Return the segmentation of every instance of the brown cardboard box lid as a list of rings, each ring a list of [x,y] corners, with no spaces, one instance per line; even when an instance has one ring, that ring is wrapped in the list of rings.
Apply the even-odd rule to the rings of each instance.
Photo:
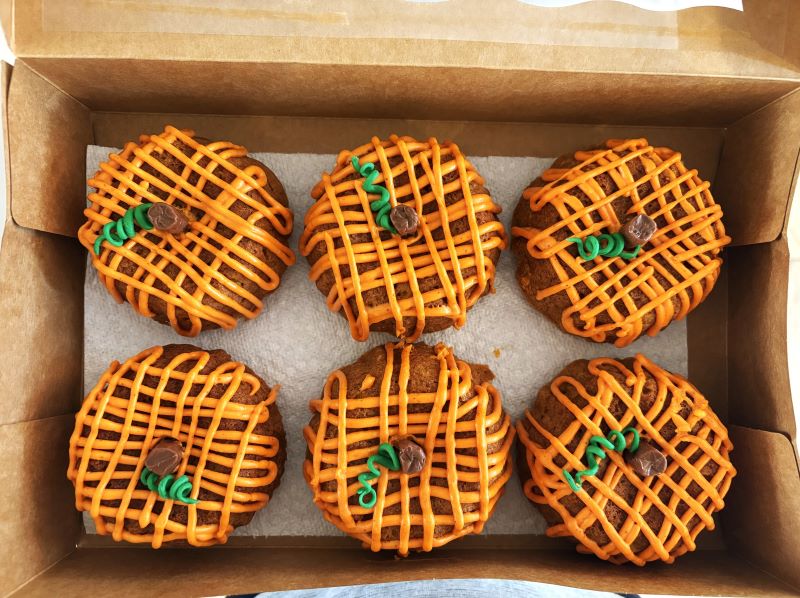
[[[800,68],[800,39],[797,35],[796,29],[800,19],[800,4],[794,0],[771,0],[763,3],[758,0],[749,0],[745,2],[744,20],[752,38],[764,48],[795,66]]]
[[[557,9],[537,7],[518,0],[424,2],[329,0],[323,3],[267,3],[220,0],[201,4],[192,0],[120,2],[98,2],[94,0],[1,0],[0,11],[13,52],[21,58],[88,57],[222,61],[284,62],[342,64],[402,64],[591,72],[622,72],[797,79],[800,48],[790,34],[793,0],[761,0],[749,2],[745,13],[724,8],[700,8],[674,12],[651,12],[615,2],[593,2]],[[197,43],[203,37],[214,37],[213,44]],[[777,24],[782,29],[777,36],[770,35]]]

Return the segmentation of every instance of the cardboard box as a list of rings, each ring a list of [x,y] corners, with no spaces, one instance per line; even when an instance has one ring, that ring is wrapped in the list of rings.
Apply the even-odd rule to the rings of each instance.
[[[0,3],[0,14],[18,62],[3,69],[10,210],[0,253],[0,402],[0,563],[0,592],[48,596],[116,594],[205,595],[410,579],[484,577],[534,580],[610,591],[710,595],[796,595],[800,589],[800,484],[786,348],[788,250],[784,231],[800,158],[800,82],[790,0],[747,3],[745,15],[720,9],[696,9],[660,16],[605,2],[549,12],[510,0],[421,3],[333,1],[321,13],[295,4],[264,10],[259,3],[182,1],[172,3],[23,0]],[[348,539],[233,539],[228,545],[207,549],[151,550],[99,541],[84,534],[66,474],[68,439],[82,395],[82,287],[86,254],[74,238],[85,203],[84,157],[87,143],[118,146],[142,133],[159,131],[166,122],[246,145],[252,151],[333,152],[391,132],[454,138],[471,155],[557,155],[610,137],[641,136],[682,150],[687,161],[711,179],[734,245],[726,250],[724,273],[710,298],[688,318],[690,376],[730,427],[737,472],[715,541],[671,565],[615,566],[573,552],[566,543],[544,539],[473,537],[404,561],[369,553]]]

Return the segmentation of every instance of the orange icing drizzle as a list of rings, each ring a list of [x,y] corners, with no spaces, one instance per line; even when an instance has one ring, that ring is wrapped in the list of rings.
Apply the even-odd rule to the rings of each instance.
[[[562,326],[570,333],[603,343],[610,333],[616,337],[614,344],[619,347],[626,346],[642,334],[644,316],[652,311],[656,319],[645,332],[652,337],[675,319],[682,319],[708,295],[718,277],[722,260],[719,256],[722,248],[730,242],[721,221],[723,209],[713,201],[709,183],[700,179],[695,169],[687,170],[681,160],[681,154],[667,148],[652,148],[645,139],[615,140],[606,141],[607,149],[575,152],[575,159],[582,163],[570,169],[551,168],[541,174],[546,186],[527,188],[523,194],[534,213],[551,205],[560,215],[559,222],[543,230],[525,227],[514,227],[511,234],[527,239],[527,250],[531,257],[549,261],[561,283],[537,291],[536,299],[541,300],[561,292],[565,293],[572,304],[562,312]],[[667,220],[633,260],[599,257],[587,263],[575,254],[570,237],[584,238],[603,232],[618,232],[622,225],[610,204],[619,197],[629,198],[633,203],[627,214],[646,213],[655,219],[662,217]],[[619,189],[606,196],[595,178],[607,173]],[[635,158],[640,159],[647,173],[635,180],[628,165]],[[648,303],[638,308],[630,294],[637,289],[645,295]],[[581,191],[593,202],[587,207],[570,192],[575,188]],[[651,183],[654,192],[640,198],[639,186]],[[606,314],[612,321],[606,324],[597,324],[599,314]],[[687,215],[677,219],[673,213],[679,206]],[[662,186],[658,175],[666,175],[670,181]],[[680,307],[676,310],[672,302],[673,297],[679,298]],[[670,283],[663,287],[656,274]],[[579,292],[578,285],[586,285],[588,291]],[[580,326],[575,326],[574,314],[579,316]],[[695,234],[703,240],[699,244],[692,238]],[[680,185],[689,187],[685,195]],[[656,260],[658,255],[667,265]]]
[[[579,541],[578,552],[593,553],[602,559],[617,563],[630,561],[640,566],[655,559],[671,563],[679,556],[695,549],[695,538],[702,529],[714,529],[713,513],[724,506],[724,498],[736,473],[728,458],[733,447],[725,427],[710,409],[707,400],[686,380],[659,367],[641,355],[636,355],[631,372],[621,362],[607,358],[593,359],[587,367],[597,379],[598,391],[593,395],[576,379],[563,375],[556,378],[550,385],[551,392],[576,418],[558,437],[547,430],[527,411],[524,417],[549,443],[541,447],[531,439],[522,421],[516,425],[532,476],[524,485],[525,495],[534,503],[550,505],[564,521],[551,527],[546,531],[549,537],[574,537]],[[668,458],[666,473],[642,479],[626,464],[621,453],[607,451],[607,466],[602,476],[584,477],[582,492],[573,493],[563,475],[562,469],[584,469],[586,448],[592,435],[604,435],[603,423],[610,430],[633,426]],[[655,404],[645,414],[640,408],[640,396],[647,374],[655,378],[658,388]],[[605,508],[610,502],[622,509],[628,517],[618,530],[606,517]],[[636,495],[631,505],[613,490],[624,477],[636,488]],[[584,532],[598,522],[610,540],[605,546],[592,541]],[[660,529],[651,529],[643,517],[652,509],[658,509],[664,516]],[[572,516],[561,501],[574,495],[585,505],[577,515]],[[628,408],[618,420],[608,411],[613,398],[620,398]],[[581,408],[570,400],[563,389],[572,386],[588,404]],[[630,547],[641,531],[649,545],[636,554]],[[670,421],[676,425],[676,435],[668,441],[660,433]],[[716,473],[709,480],[700,472],[711,461],[719,465]],[[625,378],[624,387],[608,372],[601,368],[613,368]],[[692,498],[687,489],[692,482],[702,490],[696,498]],[[670,492],[669,502],[663,502],[657,495],[665,486]],[[573,453],[566,448],[577,436],[581,439]],[[687,403],[692,409],[686,420],[679,413]],[[688,507],[680,517],[675,510],[681,502]],[[696,515],[700,520],[690,528],[689,521]],[[559,456],[566,460],[566,465],[554,462]],[[695,433],[691,431],[698,422],[702,425]]]
[[[468,534],[481,532],[511,474],[512,466],[509,453],[515,433],[509,417],[502,410],[499,392],[489,383],[475,386],[475,396],[459,405],[459,399],[472,387],[471,370],[468,364],[455,358],[450,348],[440,344],[435,347],[440,366],[437,391],[433,393],[409,393],[410,356],[414,345],[385,344],[386,366],[377,396],[350,400],[347,395],[348,381],[341,370],[332,373],[326,382],[323,397],[310,403],[312,411],[321,415],[318,429],[306,425],[304,433],[311,456],[304,462],[304,474],[314,494],[314,500],[326,519],[344,532],[360,540],[373,551],[392,549],[405,556],[410,549],[428,551]],[[409,435],[414,436],[426,452],[426,462],[417,486],[410,485],[410,475],[381,469],[381,476],[375,483],[377,502],[371,510],[358,505],[356,493],[360,485],[356,477],[367,470],[366,461],[381,443]],[[432,505],[433,497],[449,503],[453,513],[435,514]],[[380,533],[387,527],[399,527],[399,540],[383,541]],[[480,483],[479,491],[459,491],[459,482]],[[379,409],[379,416],[360,417],[351,412],[365,409]],[[399,393],[389,394],[394,372],[398,373]],[[418,498],[422,513],[410,513],[411,498]],[[337,437],[325,439],[325,431],[330,424],[338,429]],[[389,480],[399,480],[399,492],[387,493]],[[452,526],[452,530],[438,537],[434,535],[436,526]],[[322,483],[336,481],[337,489],[333,492],[322,490]],[[501,449],[487,455],[486,446],[502,441]],[[371,447],[351,449],[350,444],[371,440]],[[409,406],[431,405],[430,411],[412,412]],[[413,526],[421,526],[421,537],[411,537]],[[476,409],[475,420],[468,421],[461,418]],[[478,504],[478,510],[464,512],[466,504]],[[400,362],[395,364],[395,348],[401,348]],[[491,427],[502,421],[496,432],[489,433]],[[399,513],[386,512],[399,505]],[[337,381],[338,393],[333,396],[333,387]],[[435,485],[434,480],[443,481],[444,485]],[[477,455],[465,454],[472,449]]]
[[[452,318],[456,329],[465,324],[467,311],[493,283],[495,267],[484,253],[506,245],[504,228],[499,221],[477,222],[476,215],[481,212],[499,213],[500,209],[487,193],[473,194],[469,183],[483,185],[484,181],[454,143],[439,144],[435,138],[420,143],[412,138],[393,135],[386,142],[374,136],[370,143],[339,154],[333,174],[324,173],[321,181],[311,192],[316,201],[305,216],[305,229],[300,240],[300,252],[307,257],[319,243],[324,243],[328,253],[311,266],[310,277],[315,282],[325,271],[332,271],[336,281],[327,298],[327,306],[333,311],[343,310],[355,340],[367,340],[371,324],[394,318],[396,336],[413,342],[422,334],[427,316]],[[344,180],[355,172],[351,162],[352,155],[358,156],[360,164],[373,163],[381,174],[374,182],[388,189],[392,206],[404,204],[415,209],[421,220],[416,235],[406,238],[395,235],[382,239],[387,233],[376,224],[369,203],[378,196],[368,194],[362,189],[363,178]],[[387,304],[366,306],[364,292],[384,286],[389,299]],[[419,278],[438,276],[441,288],[423,293],[419,287]],[[469,220],[469,230],[457,236],[450,231],[450,223],[465,217]],[[408,297],[397,297],[394,287],[407,282],[411,291]],[[456,192],[464,194],[462,200],[450,205],[445,205],[445,195]],[[405,330],[403,316],[417,318],[415,330]],[[370,234],[371,242],[353,243],[351,235]],[[395,179],[407,174],[410,182],[396,186]],[[457,172],[458,178],[445,184],[444,176]],[[390,168],[389,159],[401,157],[403,161]],[[477,271],[469,277],[462,273],[473,266]],[[440,228],[444,238],[435,241],[434,234]],[[347,265],[350,274],[346,277],[341,270]],[[425,173],[418,177],[415,170],[418,166]],[[425,208],[434,208],[432,212],[422,215]],[[355,301],[356,309],[351,306],[350,299]]]
[[[226,329],[235,328],[238,317],[255,318],[263,308],[262,299],[222,273],[221,268],[226,266],[257,285],[265,293],[275,290],[280,282],[279,275],[265,262],[241,245],[244,238],[256,242],[288,265],[294,263],[294,254],[286,245],[258,224],[267,221],[282,235],[290,235],[293,224],[292,212],[266,192],[267,174],[260,166],[251,165],[242,170],[229,162],[234,158],[248,156],[245,148],[226,141],[214,142],[204,145],[194,140],[194,132],[167,126],[161,135],[142,135],[139,144],[130,141],[120,154],[111,154],[88,184],[97,190],[88,195],[92,205],[83,212],[88,219],[78,232],[79,241],[88,249],[102,282],[117,302],[127,301],[143,316],[154,317],[148,300],[152,297],[166,301],[169,324],[182,336],[197,336],[206,320]],[[104,242],[99,256],[91,249],[104,224],[122,217],[128,209],[146,202],[156,203],[161,201],[172,204],[176,201],[203,213],[199,219],[191,218],[187,231],[177,236],[153,229],[145,234],[139,233],[118,248]],[[184,170],[177,174],[158,161],[157,156],[169,154],[183,163]],[[235,202],[242,202],[254,211],[246,220],[230,210]],[[118,270],[123,258],[132,261],[138,268],[132,277]],[[233,316],[202,301],[207,296],[235,312]],[[185,311],[191,323],[189,328],[181,328],[176,309]],[[214,200],[202,190],[208,184],[222,189]],[[144,166],[152,167],[171,181],[167,183],[146,172]],[[195,153],[189,156],[175,146],[176,140],[190,146]],[[180,269],[174,279],[163,273],[169,263]],[[227,170],[235,175],[230,183],[223,182],[218,173]],[[124,298],[114,285],[117,280],[128,286]],[[182,287],[185,281],[193,282],[197,289],[192,293]],[[170,194],[163,201],[151,190],[158,189]],[[226,227],[235,233],[228,240],[219,228]],[[204,251],[214,255],[210,263],[199,255]],[[260,202],[248,196],[253,189],[259,193]],[[192,173],[200,177],[193,185],[187,181]],[[168,293],[155,287],[157,281],[166,285]],[[209,163],[199,165],[205,157]]]
[[[261,403],[249,405],[230,402],[231,398],[243,384],[253,396],[261,386],[259,378],[246,372],[244,364],[229,361],[208,374],[200,373],[210,358],[209,353],[200,350],[181,354],[161,369],[153,365],[163,353],[163,347],[153,347],[121,364],[114,361],[87,397],[76,417],[76,425],[70,441],[70,463],[67,476],[75,485],[76,509],[90,512],[99,534],[134,543],[149,543],[157,549],[166,541],[185,540],[194,547],[225,543],[232,530],[231,514],[257,511],[267,504],[269,496],[264,492],[242,490],[268,486],[275,480],[278,470],[275,460],[280,443],[276,437],[256,434],[252,430],[269,419],[268,407],[276,401],[277,387]],[[197,504],[183,505],[188,513],[187,525],[170,518],[174,503],[147,489],[139,481],[148,450],[163,436],[178,438],[184,446],[184,457],[175,477],[186,474],[192,483],[191,498],[198,498],[201,489],[214,494],[210,499],[207,494]],[[219,430],[222,420],[247,421],[246,431]],[[198,525],[199,511],[220,512],[219,523]],[[153,531],[146,534],[131,533],[123,528],[126,520],[136,522],[142,528],[152,524]],[[178,394],[163,390],[170,380],[180,380],[182,387]],[[90,459],[108,463],[102,471],[87,471]],[[217,385],[225,385],[225,393],[219,399],[208,397],[209,392]],[[111,479],[128,481],[122,490],[106,487]],[[119,439],[105,440],[97,438],[101,430],[119,434]],[[267,469],[266,475],[251,478],[243,475],[247,470]],[[130,390],[130,398],[122,398],[114,393],[122,387]],[[130,506],[131,500],[145,500],[145,506],[139,510]],[[199,418],[211,418],[207,428],[199,427]],[[231,470],[224,473],[208,468],[209,464]],[[196,465],[188,463],[189,455],[198,458]],[[89,427],[88,437],[82,434],[84,425]],[[151,386],[144,381],[149,376],[155,381]],[[108,501],[119,501],[119,506],[110,506]],[[126,451],[139,451],[136,457]],[[113,420],[111,416],[122,419],[122,423]],[[133,373],[132,381],[124,376]],[[140,401],[147,396],[151,403]],[[131,436],[144,436],[135,440]]]

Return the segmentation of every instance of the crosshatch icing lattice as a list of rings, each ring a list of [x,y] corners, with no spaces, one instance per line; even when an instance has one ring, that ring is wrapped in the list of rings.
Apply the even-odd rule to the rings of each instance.
[[[139,144],[131,142],[118,154],[112,154],[88,184],[97,190],[89,195],[90,205],[84,212],[88,220],[78,232],[79,241],[91,252],[92,262],[108,291],[118,302],[127,301],[142,315],[163,320],[184,336],[195,336],[204,328],[234,328],[239,317],[252,318],[262,312],[264,295],[276,289],[283,271],[294,262],[294,255],[285,242],[293,226],[291,210],[269,192],[271,175],[259,163],[249,159],[245,148],[226,141],[204,142],[196,140],[193,131],[182,131],[168,125],[160,135],[142,135]],[[91,249],[106,223],[120,219],[128,209],[146,203],[167,202],[189,215],[189,229],[176,236],[159,230],[140,231],[118,247],[104,241],[98,256]]]
[[[457,359],[448,347],[391,343],[368,352],[357,362],[329,375],[321,399],[310,402],[314,417],[304,431],[309,453],[303,468],[315,501],[327,520],[375,551],[387,548],[405,556],[410,550],[429,551],[462,536],[480,532],[496,505],[511,474],[510,448],[516,431],[502,408],[499,392],[490,384],[491,374],[485,366],[473,366]],[[379,444],[410,436],[414,437],[426,454],[424,469],[415,476],[385,469],[373,484],[378,498],[373,509],[360,506],[357,497],[359,475],[367,471],[367,459],[378,450]]]
[[[703,529],[714,529],[713,513],[724,507],[724,498],[736,473],[728,457],[733,447],[725,428],[698,390],[684,379],[659,367],[640,354],[633,359],[618,361],[607,357],[574,364],[564,370],[536,400],[545,402],[528,410],[517,426],[530,476],[523,475],[525,494],[533,503],[545,507],[549,525],[547,536],[576,538],[579,552],[591,553],[615,563],[632,562],[640,566],[653,559],[671,563],[676,557],[695,549],[695,538]],[[668,458],[665,473],[641,478],[617,451],[609,451],[596,475],[585,477],[580,491],[573,493],[562,470],[581,470],[587,462],[586,450],[592,436],[604,436],[611,430],[621,430],[630,426]],[[557,420],[556,412],[564,412],[566,421]]]
[[[196,547],[224,543],[235,527],[248,523],[254,513],[266,505],[282,471],[285,458],[283,427],[275,402],[278,388],[269,388],[245,366],[221,351],[208,352],[188,345],[149,348],[121,364],[115,360],[86,398],[78,415],[71,440],[68,476],[75,486],[76,508],[89,512],[96,524],[97,533],[133,543],[149,543],[156,549],[166,542],[185,541]],[[182,460],[174,477],[187,476],[192,484],[191,498],[200,500],[194,505],[164,499],[146,487],[140,478],[148,452],[163,437],[178,439],[184,447]]]
[[[299,249],[311,262],[310,277],[327,296],[328,308],[347,317],[353,338],[365,341],[371,329],[392,332],[399,337],[413,342],[424,331],[436,331],[451,325],[461,327],[466,320],[466,313],[485,292],[493,290],[495,264],[505,243],[505,231],[496,217],[500,210],[483,186],[484,181],[453,142],[440,143],[433,138],[423,142],[393,135],[388,140],[372,139],[371,143],[339,154],[335,168],[311,192],[316,202],[307,212]],[[377,198],[363,189],[364,180],[351,163],[353,155],[363,164],[374,163],[380,174],[374,182],[388,189],[392,206],[405,205],[414,209],[421,219],[416,233],[405,239],[377,226],[369,203]]]
[[[568,332],[600,342],[608,341],[624,347],[646,332],[652,337],[674,320],[683,318],[705,298],[713,287],[720,272],[722,248],[730,242],[722,223],[722,209],[714,201],[709,189],[710,185],[682,163],[681,154],[667,148],[653,148],[645,139],[611,140],[601,149],[576,152],[565,168],[558,168],[558,161],[525,191],[521,201],[530,204],[530,214],[518,210],[512,235],[525,241],[524,249],[516,251],[533,271],[531,277],[536,306],[552,317],[560,313],[559,323]],[[633,259],[597,257],[587,262],[580,258],[572,238],[584,239],[599,233],[618,233],[627,216],[643,212],[656,221],[658,228],[654,236]]]

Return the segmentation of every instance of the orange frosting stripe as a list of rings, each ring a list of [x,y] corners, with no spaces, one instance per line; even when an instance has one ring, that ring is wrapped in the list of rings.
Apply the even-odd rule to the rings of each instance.
[[[503,412],[499,392],[489,383],[476,386],[474,397],[459,406],[459,400],[471,387],[471,369],[465,362],[457,361],[449,348],[440,344],[435,347],[440,365],[438,388],[435,393],[408,393],[412,345],[385,344],[387,365],[382,380],[376,383],[377,396],[350,400],[347,395],[348,381],[341,370],[332,373],[327,380],[322,398],[311,402],[311,410],[321,416],[318,427],[305,426],[304,433],[311,456],[304,462],[304,475],[325,518],[344,532],[359,539],[373,551],[392,549],[405,556],[411,550],[429,551],[464,535],[481,532],[511,474],[512,465],[508,455],[515,435],[509,416]],[[415,476],[381,469],[381,476],[375,483],[377,502],[372,510],[360,507],[356,495],[359,486],[357,476],[367,470],[367,458],[376,452],[378,444],[409,435],[414,436],[426,452],[426,462],[415,486],[410,482]],[[433,498],[449,502],[452,513],[434,514]],[[387,527],[399,527],[399,540],[381,540],[382,531]],[[480,491],[459,491],[459,482],[480,482]],[[396,394],[390,393],[392,378],[397,371],[400,388]],[[363,409],[379,409],[380,416],[358,417]],[[502,446],[497,452],[487,456],[486,446],[502,441]],[[452,527],[451,531],[436,538],[434,534],[436,526]],[[358,441],[374,441],[369,448],[349,449]],[[325,439],[325,431],[330,426],[337,427],[337,437]],[[413,498],[419,499],[421,512],[412,513],[410,506]],[[324,491],[322,484],[336,481],[336,491]],[[399,491],[388,493],[389,480],[398,482]],[[475,419],[461,421],[462,416],[476,409]],[[412,537],[412,526],[422,527],[420,537]],[[395,363],[395,348],[402,348],[399,363]],[[477,510],[465,511],[465,504],[478,504]],[[422,405],[431,405],[430,413],[418,409]],[[495,432],[488,431],[499,422],[503,422]],[[338,392],[332,392],[338,382]]]
[[[516,425],[532,476],[524,485],[525,494],[533,503],[550,505],[564,521],[549,527],[546,534],[551,537],[574,537],[579,541],[578,552],[593,553],[600,558],[616,563],[631,561],[639,566],[657,559],[671,564],[678,556],[695,549],[695,538],[702,529],[714,529],[713,513],[724,506],[724,498],[736,473],[728,458],[733,447],[725,427],[710,409],[707,400],[686,380],[659,367],[643,356],[636,355],[631,371],[621,362],[606,357],[589,361],[589,371],[597,377],[597,392],[592,393],[573,377],[561,375],[549,387],[554,395],[576,418],[559,436],[554,436],[537,421],[530,410],[525,413],[526,421],[548,440],[543,447],[532,440],[522,421]],[[602,475],[583,478],[583,490],[574,494],[563,475],[562,469],[581,470],[586,462],[585,451],[592,435],[604,436],[608,429],[620,430],[630,425],[667,457],[668,467],[663,474],[641,479],[628,465],[620,453],[608,450],[606,468]],[[657,382],[657,400],[645,414],[640,407],[640,393],[647,380],[647,373]],[[618,530],[606,516],[605,509],[610,502],[622,509],[628,517]],[[613,490],[624,477],[637,489],[630,504]],[[610,540],[605,546],[592,541],[584,532],[598,523]],[[652,531],[643,518],[654,508],[664,514],[661,527]],[[617,420],[608,409],[614,399],[621,399],[627,408],[623,417]],[[574,496],[584,504],[573,517],[562,501]],[[588,404],[582,408],[571,401],[564,390],[573,387]],[[635,554],[630,546],[641,532],[647,540],[647,546]],[[700,473],[710,463],[717,464],[717,470],[709,480]],[[664,427],[673,423],[677,433],[668,441],[662,434]],[[687,489],[691,483],[700,487],[700,494],[693,499]],[[625,378],[625,385],[621,386],[608,370],[616,370]],[[658,497],[664,488],[669,490],[669,499],[666,503]],[[577,437],[579,442],[574,451],[566,449]],[[675,511],[681,504],[687,508],[680,515]],[[685,418],[680,414],[687,406],[691,409]]]
[[[117,302],[128,301],[142,316],[153,317],[150,298],[166,301],[169,324],[182,336],[197,336],[205,320],[228,330],[236,327],[237,317],[204,302],[206,297],[233,310],[239,317],[254,318],[263,310],[263,301],[224,274],[226,266],[268,293],[278,288],[280,276],[265,262],[242,244],[247,239],[269,250],[288,266],[294,263],[294,254],[286,245],[261,227],[268,221],[282,235],[291,235],[293,224],[292,212],[266,191],[267,173],[255,164],[242,169],[231,164],[230,159],[247,156],[246,148],[224,141],[202,144],[194,140],[194,132],[167,126],[161,135],[142,135],[139,144],[130,141],[120,154],[111,154],[88,184],[97,190],[88,195],[92,205],[83,212],[88,219],[78,232],[78,239],[89,251],[100,279]],[[202,217],[190,219],[188,231],[177,236],[154,229],[145,233],[139,232],[118,248],[104,241],[100,255],[95,255],[92,248],[105,223],[121,218],[129,208],[148,202],[155,203],[162,201],[151,189],[159,189],[169,194],[165,203],[181,202],[192,210],[202,211]],[[184,164],[184,170],[178,175],[155,158],[167,153]],[[246,220],[230,210],[235,202],[242,202],[255,211]],[[119,266],[124,258],[133,262],[138,268],[133,276],[122,273]],[[190,326],[183,329],[178,320],[178,308],[188,314]],[[202,190],[208,184],[222,189],[214,200]],[[175,147],[176,140],[190,146],[194,152],[190,157]],[[170,178],[170,185],[148,173],[147,166]],[[163,272],[168,265],[178,266],[179,272],[174,280]],[[235,176],[229,184],[219,177],[224,170]],[[124,298],[116,286],[117,280],[128,286]],[[200,256],[203,251],[214,256],[209,265]],[[232,230],[234,235],[227,239],[221,232],[222,227]],[[262,201],[256,201],[247,194],[255,189]],[[189,282],[196,288],[191,292],[185,288]],[[194,183],[188,183],[191,175],[199,177]]]
[[[653,148],[645,139],[613,140],[606,141],[607,149],[575,152],[575,159],[582,163],[570,169],[549,169],[542,174],[545,186],[526,188],[522,198],[529,199],[532,212],[537,212],[549,205],[559,213],[560,221],[546,230],[514,226],[512,234],[526,239],[528,252],[532,258],[549,261],[560,282],[537,292],[537,301],[565,292],[571,304],[562,313],[562,325],[568,332],[600,342],[613,335],[616,347],[626,346],[645,332],[652,337],[675,319],[682,319],[708,295],[719,275],[722,260],[719,253],[730,241],[721,222],[722,208],[714,202],[707,182],[700,179],[694,169],[688,170],[681,161],[681,154],[667,148]],[[612,201],[625,197],[633,202],[627,214],[645,213],[655,219],[667,219],[634,259],[598,257],[588,263],[574,254],[576,245],[567,238],[585,238],[602,232],[617,233],[622,225],[612,208]],[[607,173],[620,189],[607,196],[595,178]],[[637,180],[628,165],[635,158],[640,159],[646,172]],[[645,306],[637,307],[630,294],[639,290],[647,299]],[[575,188],[581,190],[592,202],[586,207],[572,192]],[[654,192],[640,198],[639,189],[649,182]],[[654,317],[652,324],[643,331],[643,318],[651,312]],[[601,313],[609,317],[610,323],[597,323]],[[656,277],[656,273],[669,282],[665,287]],[[579,292],[578,287],[586,285],[588,292]],[[675,216],[679,207],[687,215]],[[665,176],[670,180],[665,185],[659,178]],[[674,307],[673,298],[678,298],[679,308]]]
[[[394,318],[396,335],[409,341],[419,338],[429,317],[451,318],[457,328],[465,324],[467,311],[493,283],[495,271],[493,262],[485,257],[486,251],[505,247],[505,231],[500,221],[477,222],[476,215],[481,212],[501,212],[487,193],[473,194],[469,183],[483,185],[484,181],[454,143],[439,144],[435,137],[423,142],[393,134],[387,142],[373,137],[370,143],[353,150],[340,152],[333,174],[325,173],[321,182],[311,192],[316,201],[305,216],[305,229],[300,241],[300,252],[307,257],[319,243],[324,243],[328,253],[311,267],[310,278],[315,281],[326,271],[333,272],[336,282],[327,299],[328,308],[336,312],[343,311],[349,323],[352,336],[357,340],[367,340],[371,324]],[[421,217],[417,233],[407,239],[395,235],[385,238],[387,233],[376,224],[369,205],[378,195],[369,195],[362,189],[363,177],[347,180],[356,173],[350,161],[355,154],[361,163],[374,163],[381,174],[374,183],[389,190],[392,207],[403,204],[415,209]],[[384,287],[389,298],[388,304],[368,305],[363,296],[367,290]],[[442,288],[424,293],[419,288],[419,278],[437,276]],[[469,221],[469,231],[454,236],[449,223],[465,217]],[[464,200],[446,206],[445,195],[461,191]],[[409,297],[396,295],[395,285],[406,282],[411,290]],[[415,330],[405,330],[402,317],[417,317]],[[350,239],[355,234],[369,234],[372,241],[356,243]],[[407,174],[410,181],[398,186],[396,179]],[[403,161],[391,168],[388,160],[400,157]],[[456,179],[445,183],[444,177],[457,173]],[[462,273],[468,268],[476,269],[468,277]],[[417,176],[416,167],[422,168],[424,174]],[[439,229],[442,233],[440,239],[434,238]]]
[[[275,480],[278,470],[275,458],[280,448],[277,437],[254,434],[253,429],[269,419],[268,407],[276,401],[277,388],[272,389],[265,401],[250,405],[229,402],[231,398],[243,384],[253,396],[261,386],[259,378],[246,372],[244,364],[229,361],[208,374],[199,374],[211,356],[205,351],[182,353],[161,369],[153,365],[163,353],[163,347],[153,347],[122,363],[114,361],[87,397],[76,417],[76,426],[70,441],[68,478],[75,484],[76,509],[90,512],[100,535],[111,535],[114,540],[150,544],[157,549],[165,542],[184,540],[197,547],[226,542],[234,527],[229,523],[231,514],[257,511],[267,504],[269,496],[262,492],[245,492],[240,489],[266,487]],[[184,447],[184,457],[175,477],[187,474],[192,484],[191,497],[197,499],[201,489],[207,492],[197,504],[181,505],[189,513],[186,525],[170,519],[175,503],[144,487],[139,480],[148,451],[163,435],[179,439]],[[248,422],[244,431],[219,430],[223,418]],[[198,514],[202,511],[218,512],[221,516],[217,524],[198,525]],[[125,520],[138,522],[139,527],[154,526],[150,533],[131,533],[123,528]],[[181,391],[176,394],[163,390],[171,380],[181,381]],[[217,400],[207,394],[217,385],[225,385],[225,393]],[[108,464],[102,471],[88,471],[90,460]],[[115,489],[107,487],[110,480],[127,480],[127,487]],[[251,477],[246,474],[255,469],[268,470],[265,476]],[[116,439],[97,438],[101,431],[119,435]],[[142,509],[130,507],[131,500],[145,500]],[[199,418],[210,418],[207,428],[199,427]],[[129,391],[129,398],[119,396],[122,389]],[[189,463],[189,455],[197,458],[196,466]],[[214,471],[221,467],[231,472]],[[141,402],[147,396],[151,403]]]

